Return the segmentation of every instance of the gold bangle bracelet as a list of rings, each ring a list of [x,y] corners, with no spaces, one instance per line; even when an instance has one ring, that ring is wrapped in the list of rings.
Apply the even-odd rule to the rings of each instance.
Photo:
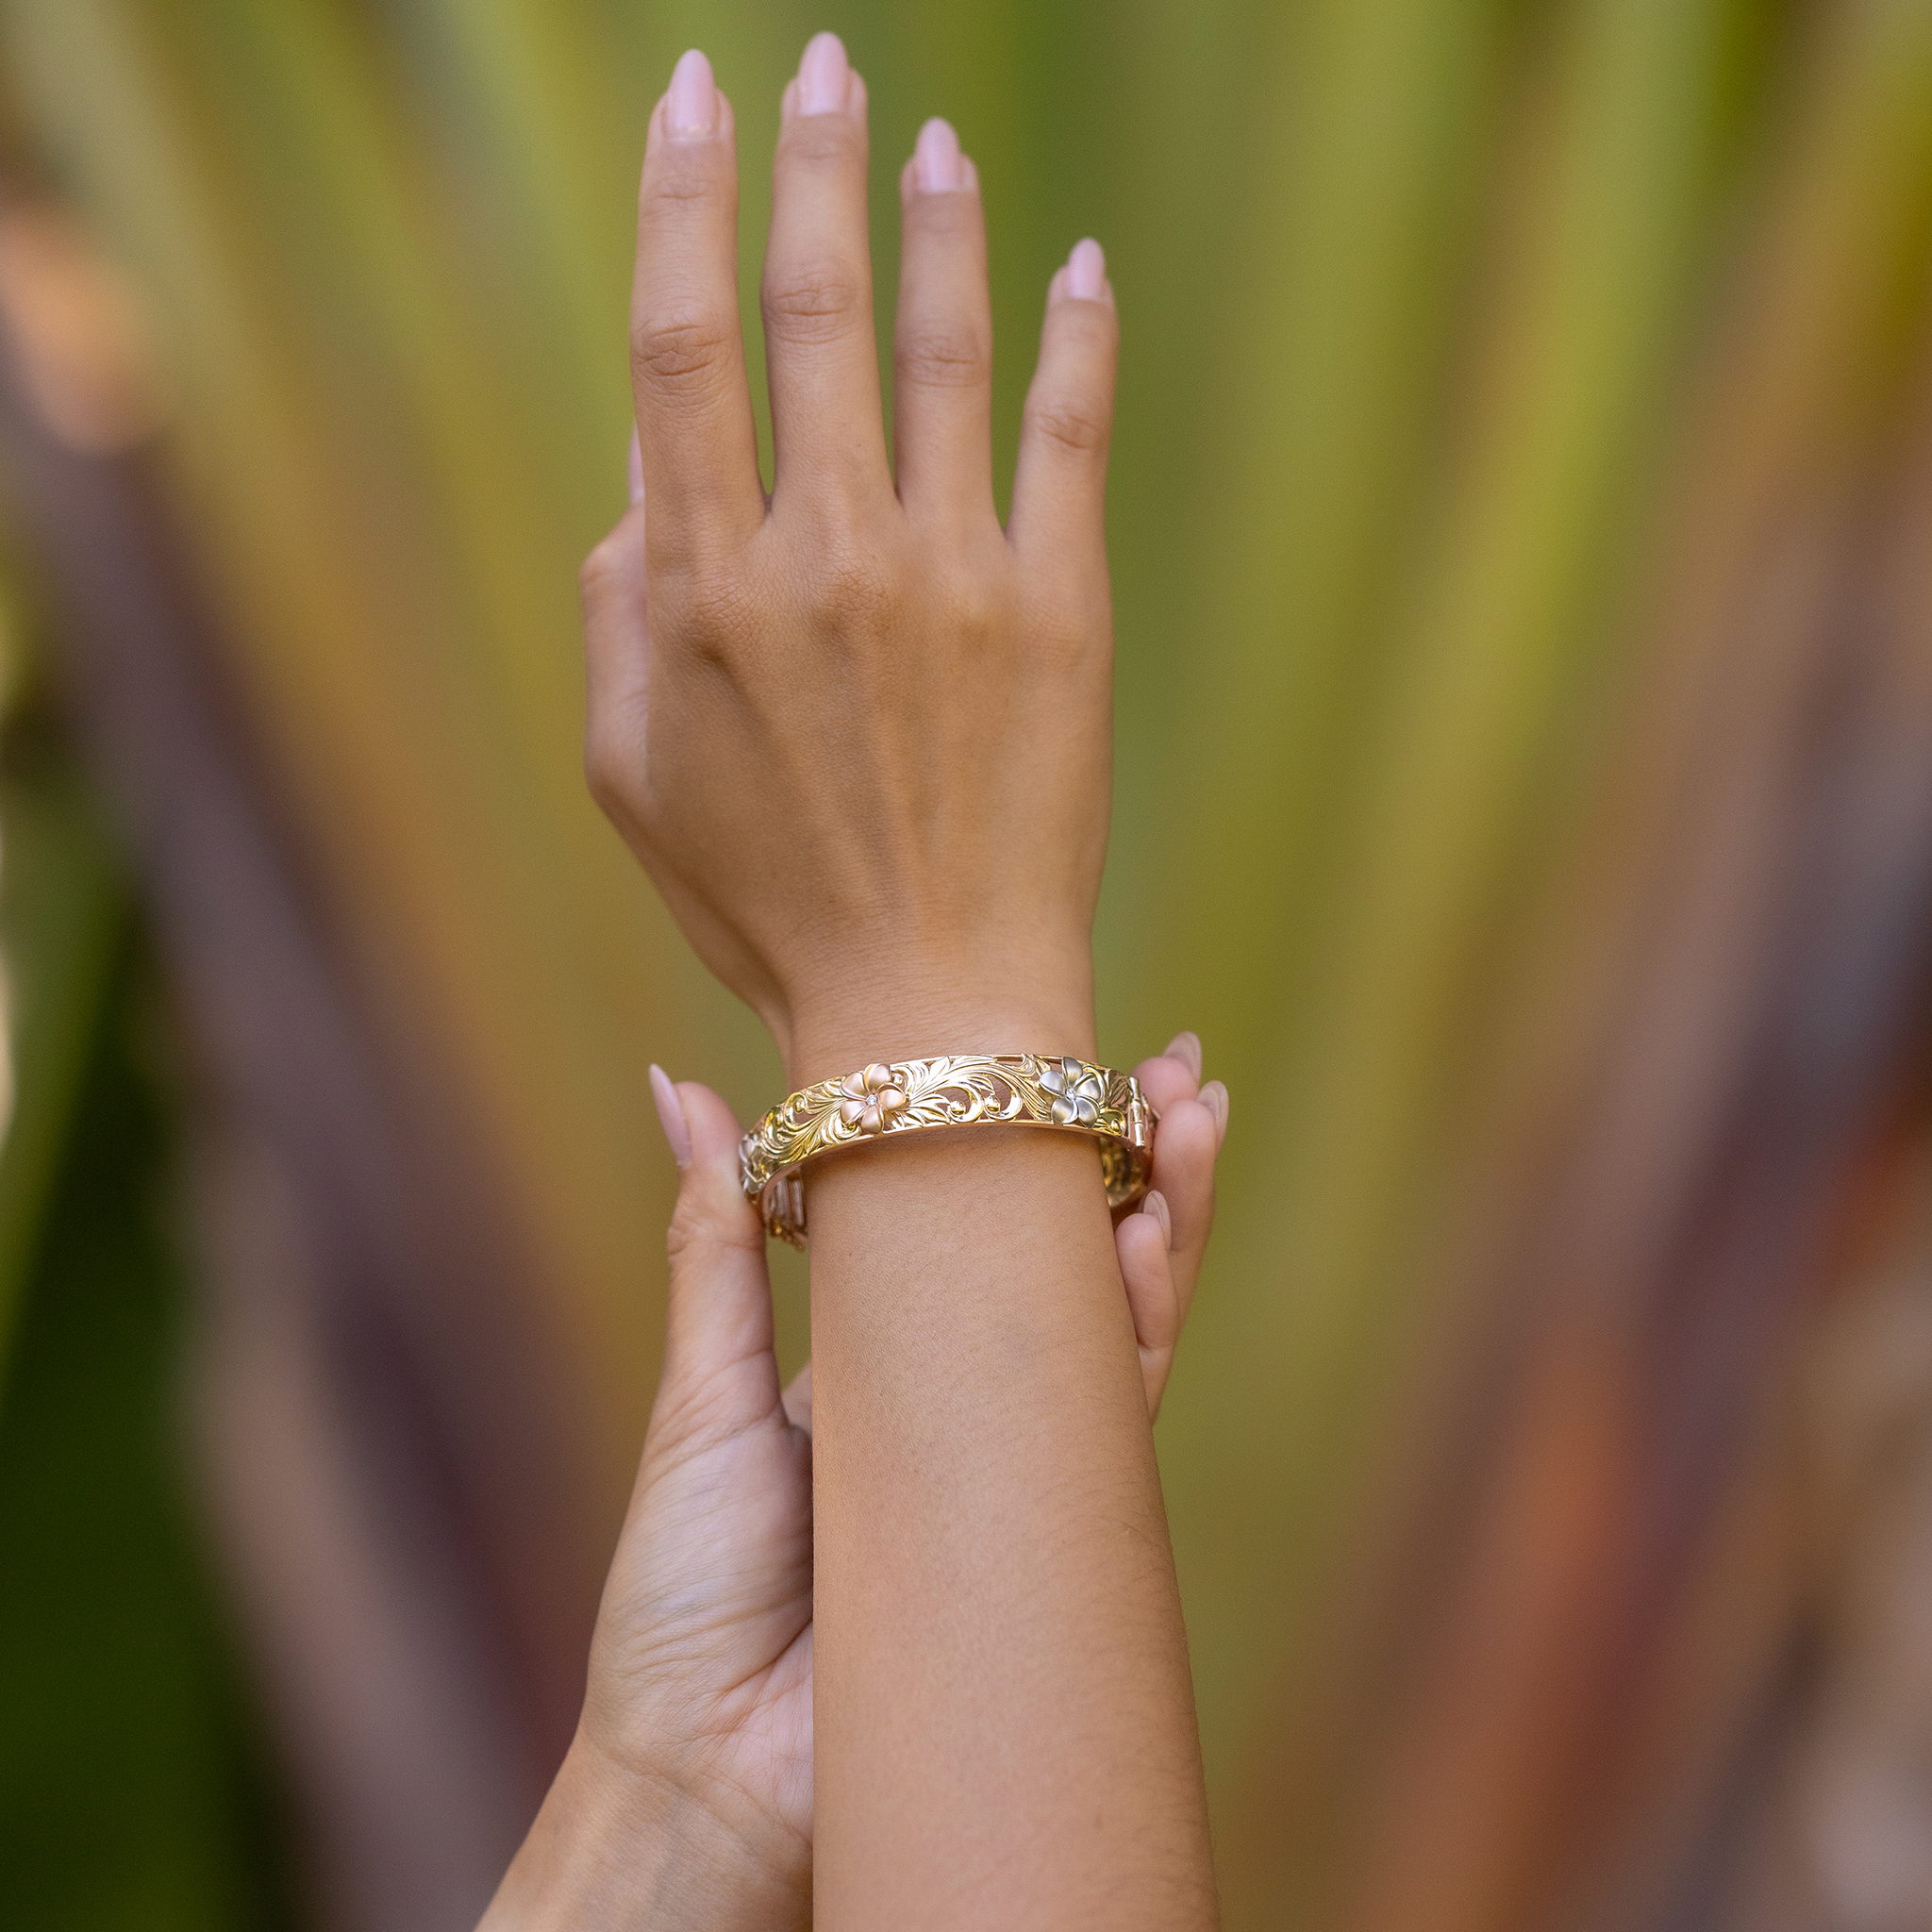
[[[843,1078],[821,1082],[791,1095],[760,1119],[740,1142],[742,1187],[758,1205],[768,1234],[802,1248],[807,1226],[800,1170],[828,1153],[924,1129],[1020,1124],[1082,1133],[1097,1140],[1109,1208],[1118,1209],[1138,1199],[1148,1186],[1157,1115],[1132,1075],[1064,1056],[1024,1055],[954,1056],[872,1064]]]

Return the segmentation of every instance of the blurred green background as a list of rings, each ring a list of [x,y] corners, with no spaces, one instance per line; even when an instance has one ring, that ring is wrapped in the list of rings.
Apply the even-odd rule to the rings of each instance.
[[[17,1101],[0,1176],[0,1883],[9,1925],[448,1924],[475,1916],[566,1734],[590,1613],[654,1385],[670,1177],[642,1077],[652,1058],[760,1109],[779,1072],[758,1028],[701,971],[582,787],[575,566],[623,505],[631,215],[643,124],[679,50],[702,44],[738,111],[749,359],[778,93],[810,31],[837,28],[870,86],[882,336],[895,284],[896,169],[926,115],[947,115],[980,168],[991,234],[999,475],[1008,475],[1047,279],[1080,235],[1103,240],[1124,325],[1109,516],[1118,627],[1118,807],[1097,943],[1104,1051],[1126,1064],[1191,1025],[1234,1096],[1214,1250],[1159,1431],[1231,1925],[1748,1924],[1812,1707],[1790,1685],[1821,1612],[1784,1522],[1814,1311],[1916,1255],[1920,817],[1857,818],[1860,774],[1917,758],[1916,474],[1932,189],[1932,8],[1902,0],[1295,0],[1274,5],[607,5],[604,0],[0,0],[0,295],[16,373],[5,884]],[[293,915],[291,953],[176,791],[218,766]],[[302,1141],[274,1097],[301,1031],[368,1103],[329,1102]],[[1838,1910],[1825,1826],[1782,1926],[1906,1923]],[[87,593],[128,502],[147,519],[119,617]],[[251,960],[287,998],[272,1025],[229,1024]],[[806,1353],[803,1267],[778,1269],[784,1354]],[[1829,1050],[1789,1069],[1788,1041],[1845,1012]],[[441,1235],[467,1224],[491,1266],[475,1286]],[[159,679],[137,702],[104,637]]]

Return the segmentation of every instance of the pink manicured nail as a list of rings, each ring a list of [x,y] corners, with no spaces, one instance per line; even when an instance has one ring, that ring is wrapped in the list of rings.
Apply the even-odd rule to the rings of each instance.
[[[1106,268],[1104,252],[1098,242],[1091,239],[1084,239],[1074,245],[1068,261],[1068,292],[1076,299],[1104,300],[1106,290]]]
[[[1157,1191],[1150,1190],[1143,1198],[1142,1211],[1157,1219],[1162,1230],[1164,1243],[1171,1250],[1173,1246],[1173,1234],[1170,1209],[1162,1194]]]
[[[1198,1094],[1199,1102],[1208,1108],[1215,1122],[1218,1148],[1224,1139],[1227,1128],[1229,1110],[1229,1098],[1226,1088],[1220,1080],[1206,1083]]]
[[[669,134],[680,138],[706,138],[715,133],[718,122],[719,99],[710,63],[702,51],[692,48],[681,56],[674,71],[667,95],[666,125]]]
[[[836,34],[822,31],[809,41],[802,58],[798,77],[797,109],[804,115],[842,112],[848,104],[850,71],[843,44]]]
[[[649,1070],[649,1078],[654,1100],[662,1129],[679,1170],[689,1167],[693,1158],[692,1144],[681,1100],[673,1082],[660,1067],[653,1063]]]
[[[1175,1036],[1163,1051],[1162,1057],[1177,1060],[1188,1068],[1197,1082],[1201,1079],[1204,1065],[1202,1045],[1198,1036],[1191,1031],[1183,1031]]]
[[[634,425],[628,448],[627,465],[628,493],[630,503],[634,505],[643,499],[644,488],[640,434]]]
[[[921,192],[957,192],[967,186],[964,159],[956,132],[944,119],[935,118],[927,120],[919,133],[914,152],[916,184]]]

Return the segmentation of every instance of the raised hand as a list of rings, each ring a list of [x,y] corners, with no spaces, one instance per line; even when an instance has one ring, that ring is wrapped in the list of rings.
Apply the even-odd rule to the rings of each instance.
[[[991,324],[977,173],[944,123],[928,123],[900,178],[904,243],[893,357],[895,474],[882,431],[866,216],[866,92],[835,36],[818,35],[784,95],[762,292],[776,470],[770,501],[761,488],[739,323],[734,117],[702,54],[687,53],[651,120],[642,186],[631,332],[641,498],[587,562],[583,581],[589,656],[588,765],[592,786],[704,959],[768,1022],[797,1084],[870,1060],[979,1043],[1091,1056],[1090,932],[1109,821],[1111,617],[1101,514],[1118,331],[1099,247],[1083,242],[1051,284],[1008,527],[995,515],[991,461]]]

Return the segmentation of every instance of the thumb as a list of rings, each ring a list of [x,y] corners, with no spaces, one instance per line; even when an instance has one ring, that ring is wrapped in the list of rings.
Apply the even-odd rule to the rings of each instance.
[[[653,1424],[730,1435],[781,1410],[764,1233],[758,1214],[741,1190],[738,1159],[739,1125],[728,1105],[715,1092],[694,1082],[675,1084],[655,1065],[651,1070],[652,1093],[679,1170],[679,1191],[667,1240],[670,1262],[666,1349]]]
[[[587,762],[599,801],[611,809],[601,789],[613,786],[611,775],[635,767],[641,758],[649,686],[649,609],[643,544],[644,511],[636,501],[584,561],[579,578],[585,648]]]

